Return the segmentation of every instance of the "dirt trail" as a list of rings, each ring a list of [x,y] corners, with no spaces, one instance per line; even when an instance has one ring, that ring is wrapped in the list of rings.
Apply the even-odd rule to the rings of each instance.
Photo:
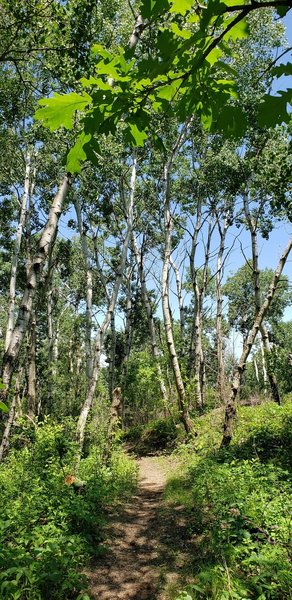
[[[168,511],[162,502],[162,494],[166,479],[164,471],[155,457],[145,457],[138,460],[140,470],[138,493],[118,514],[113,517],[107,531],[109,539],[107,541],[110,550],[105,557],[100,560],[94,569],[85,571],[90,583],[89,590],[91,598],[101,600],[165,600],[163,590],[165,582],[176,578],[184,552],[185,523],[179,509]]]

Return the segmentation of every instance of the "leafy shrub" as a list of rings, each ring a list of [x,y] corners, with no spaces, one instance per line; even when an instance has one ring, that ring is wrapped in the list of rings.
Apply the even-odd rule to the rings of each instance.
[[[179,428],[170,417],[167,419],[159,419],[151,421],[145,426],[137,426],[130,429],[124,436],[124,440],[132,443],[136,452],[142,454],[160,451],[169,448],[173,448],[179,433]]]
[[[94,452],[80,463],[80,476],[87,482],[80,494],[73,486],[65,484],[66,475],[73,472],[74,443],[63,425],[48,422],[35,429],[32,442],[20,450],[11,452],[9,459],[0,467],[0,490],[3,506],[0,527],[0,560],[2,569],[0,576],[0,598],[12,600],[40,600],[53,599],[60,600],[87,597],[81,593],[86,587],[86,582],[80,571],[90,553],[97,552],[102,536],[102,530],[105,520],[105,506],[116,501],[121,494],[130,493],[135,481],[135,469],[130,459],[121,455],[118,449],[110,459],[108,466],[104,466]]]
[[[187,587],[177,596],[176,600],[212,599],[265,600],[288,600],[291,596],[292,579],[290,566],[291,556],[291,515],[292,511],[290,475],[287,459],[287,446],[292,437],[287,426],[291,418],[291,404],[279,407],[270,402],[258,407],[242,407],[239,412],[238,426],[230,449],[211,454],[206,443],[207,429],[204,424],[209,417],[202,417],[198,427],[199,435],[191,444],[197,444],[197,451],[190,453],[190,446],[184,449],[183,455],[186,471],[184,478],[178,477],[169,483],[167,495],[170,501],[185,504],[188,508],[189,527],[191,535],[197,540],[198,549],[192,565],[193,583]]]

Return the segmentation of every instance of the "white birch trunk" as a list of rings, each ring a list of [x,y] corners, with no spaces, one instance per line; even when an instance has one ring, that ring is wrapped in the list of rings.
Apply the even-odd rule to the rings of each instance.
[[[256,313],[260,310],[261,305],[260,284],[259,278],[260,274],[258,255],[257,230],[257,220],[250,214],[247,191],[244,195],[244,209],[251,237],[252,253],[254,284],[255,297]],[[264,383],[266,388],[267,376],[269,381],[272,397],[276,403],[281,404],[281,400],[278,387],[276,376],[271,370],[269,363],[269,356],[271,352],[268,333],[267,329],[263,321],[260,327],[260,331],[264,348],[263,359],[263,365]],[[268,368],[266,369],[265,353],[267,357]]]
[[[234,419],[236,415],[236,400],[241,384],[242,378],[245,368],[247,359],[253,346],[256,337],[260,329],[261,325],[273,299],[281,274],[292,247],[292,238],[291,238],[281,256],[265,299],[259,311],[256,315],[253,326],[244,345],[242,353],[237,365],[236,371],[233,378],[232,385],[232,390],[226,406],[223,432],[222,447],[227,446],[230,444],[232,437],[232,427]]]
[[[147,314],[151,343],[152,354],[156,362],[157,371],[161,397],[165,408],[168,410],[168,395],[163,376],[160,361],[160,354],[157,342],[157,338],[155,325],[152,308],[146,284],[143,262],[142,258],[142,254],[138,247],[136,236],[133,233],[132,238],[132,244],[137,264],[141,287],[142,297]]]
[[[90,258],[86,235],[84,227],[80,205],[77,196],[74,201],[74,202],[81,242],[83,256],[86,267],[86,326],[85,343],[86,365],[86,372],[87,380],[90,381],[92,370],[92,317],[93,295],[93,281],[92,270],[90,262]]]
[[[180,418],[188,434],[191,430],[191,423],[186,405],[185,390],[175,345],[173,331],[173,327],[169,303],[169,271],[172,248],[171,240],[173,225],[170,203],[170,180],[173,161],[185,138],[188,128],[188,124],[186,124],[173,148],[169,159],[164,168],[163,176],[164,228],[164,258],[162,272],[162,305],[165,331],[169,355],[174,376],[178,399],[178,405]]]
[[[12,401],[10,407],[0,447],[0,462],[2,462],[3,457],[7,452],[9,445],[9,439],[12,426],[15,421],[16,417],[22,415],[22,405],[20,396],[20,392],[21,384],[24,372],[24,367],[22,366],[17,374],[15,382],[15,387],[14,396]]]
[[[110,297],[106,314],[104,319],[97,333],[93,361],[93,366],[91,378],[88,388],[87,395],[81,410],[77,426],[77,436],[79,448],[77,459],[77,469],[82,454],[86,424],[89,412],[93,403],[96,386],[100,369],[100,358],[104,336],[107,330],[114,312],[119,291],[126,263],[128,247],[132,232],[133,224],[133,210],[136,179],[136,157],[134,157],[132,171],[130,186],[130,196],[127,214],[127,228],[125,238],[123,243],[119,267],[112,293]]]
[[[68,192],[70,183],[68,176],[65,176],[56,194],[50,209],[47,222],[39,241],[37,255],[32,259],[27,278],[26,285],[18,313],[18,317],[11,335],[9,346],[4,354],[2,363],[1,376],[5,387],[1,394],[4,399],[7,395],[16,362],[23,339],[27,330],[28,324],[31,316],[33,301],[38,285],[41,272],[55,240],[59,218],[62,212],[63,204]]]
[[[254,357],[253,361],[255,370],[255,375],[257,383],[259,383],[259,374],[257,362],[256,358]]]
[[[223,340],[222,322],[223,318],[223,300],[221,282],[222,284],[223,270],[223,256],[225,248],[225,244],[226,236],[229,225],[229,214],[227,213],[224,218],[223,227],[221,226],[218,214],[217,217],[217,221],[220,240],[219,248],[217,258],[216,287],[216,301],[217,305],[216,314],[216,327],[217,349],[217,387],[220,403],[223,404],[225,400],[225,392],[226,388],[225,373],[224,347]]]
[[[25,222],[27,209],[27,204],[29,193],[30,185],[31,157],[29,151],[27,151],[25,159],[25,173],[24,188],[21,203],[19,219],[14,246],[13,254],[9,290],[8,319],[5,342],[5,351],[7,351],[9,347],[14,327],[15,315],[16,282],[17,278],[18,259],[21,245],[23,230]]]

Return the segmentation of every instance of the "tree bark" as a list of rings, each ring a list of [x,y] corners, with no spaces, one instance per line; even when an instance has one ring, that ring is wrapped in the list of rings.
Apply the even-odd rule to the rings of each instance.
[[[248,194],[247,191],[244,195],[244,208],[247,221],[251,237],[252,253],[253,269],[255,300],[256,312],[258,312],[261,306],[260,281],[260,275],[258,255],[257,230],[257,221],[250,213],[248,201]],[[273,400],[280,405],[281,401],[276,377],[274,373],[272,372],[269,357],[271,353],[268,332],[263,321],[260,326],[260,331],[262,338],[265,353],[267,357],[267,373]]]
[[[174,159],[185,138],[188,128],[188,124],[186,124],[178,138],[178,139],[171,152],[170,157],[164,167],[163,178],[163,192],[164,214],[164,258],[162,272],[162,305],[165,331],[171,366],[173,371],[178,398],[178,405],[180,418],[187,433],[190,433],[192,427],[186,403],[185,390],[174,340],[173,327],[169,303],[169,271],[172,248],[171,238],[172,238],[173,221],[170,204],[170,187],[171,171]]]
[[[199,285],[197,274],[195,277],[194,287],[195,303],[194,337],[195,349],[195,361],[196,405],[202,410],[205,403],[205,366],[202,335],[203,333],[203,303],[206,295],[208,284],[208,272],[211,240],[214,229],[213,217],[211,216],[208,226],[208,231],[207,242],[205,248],[205,257],[201,285]]]
[[[36,316],[34,311],[32,311],[28,336],[27,359],[28,363],[27,372],[28,379],[27,390],[27,413],[30,417],[34,417],[36,414],[36,409],[37,405],[36,400],[37,396],[36,389]]]
[[[5,342],[5,351],[7,351],[9,347],[14,327],[15,313],[16,283],[17,277],[18,259],[21,245],[23,230],[25,222],[27,209],[27,203],[29,194],[30,184],[31,162],[31,156],[28,150],[25,157],[25,172],[24,189],[21,201],[19,220],[14,245],[9,290],[8,319]]]
[[[9,439],[12,427],[16,417],[22,415],[22,408],[20,396],[21,384],[24,372],[24,366],[21,366],[16,376],[15,383],[15,387],[13,399],[11,403],[4,431],[1,442],[0,449],[0,463],[7,452],[9,447]]]
[[[256,315],[253,326],[244,345],[242,353],[238,363],[237,368],[232,383],[232,390],[228,401],[226,407],[222,441],[220,446],[224,447],[230,444],[232,437],[232,427],[234,419],[236,415],[236,398],[240,388],[243,373],[245,369],[247,359],[253,346],[256,337],[259,331],[264,318],[269,308],[274,296],[281,274],[289,254],[292,248],[292,237],[288,243],[280,259],[265,299]]]
[[[93,361],[93,366],[92,373],[85,400],[82,406],[77,426],[78,453],[77,455],[76,468],[78,468],[82,453],[84,441],[85,428],[88,416],[93,403],[96,386],[100,369],[100,358],[104,336],[107,330],[114,312],[126,262],[128,247],[132,232],[133,224],[133,210],[136,179],[136,168],[137,164],[136,157],[134,157],[130,185],[130,197],[127,212],[127,228],[125,237],[122,248],[121,257],[115,282],[111,295],[108,294],[109,299],[107,311],[104,319],[97,333]]]
[[[91,263],[86,234],[84,227],[81,210],[78,198],[76,196],[74,202],[81,242],[83,256],[86,268],[86,324],[85,343],[86,365],[86,370],[87,380],[90,380],[92,372],[92,343],[91,339],[92,335],[92,317],[93,295],[93,280]]]
[[[225,374],[224,346],[223,339],[222,320],[223,322],[223,301],[221,284],[223,275],[223,256],[225,248],[225,241],[230,219],[229,212],[227,210],[223,220],[223,226],[221,226],[219,215],[217,213],[217,222],[220,239],[219,248],[217,258],[216,287],[216,301],[217,305],[216,316],[217,366],[217,389],[221,405],[225,400],[226,387]]]
[[[112,400],[112,396],[115,385],[114,386],[115,380],[115,366],[116,344],[116,335],[115,320],[115,316],[114,311],[111,316],[110,326],[111,334],[110,358],[109,363],[109,396]]]
[[[168,410],[168,396],[162,372],[160,361],[160,353],[157,342],[157,337],[152,308],[147,288],[144,270],[143,260],[141,251],[138,247],[136,236],[133,233],[132,238],[132,244],[137,264],[140,281],[143,302],[146,310],[150,335],[152,355],[153,355],[156,365],[159,383],[161,397],[165,408]]]
[[[3,355],[2,367],[0,375],[2,378],[4,386],[1,396],[6,399],[11,381],[11,380],[24,336],[26,332],[31,315],[34,297],[37,289],[40,276],[46,260],[50,252],[55,240],[59,218],[61,214],[64,201],[69,190],[70,182],[68,174],[64,178],[56,194],[49,212],[48,219],[38,244],[38,249],[37,253],[32,260],[27,276],[26,285],[19,309],[17,320],[11,335],[9,346]]]

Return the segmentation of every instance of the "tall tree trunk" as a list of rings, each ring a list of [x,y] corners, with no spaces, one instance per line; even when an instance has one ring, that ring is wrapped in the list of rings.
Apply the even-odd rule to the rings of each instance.
[[[37,403],[36,402],[37,395],[36,390],[36,318],[35,311],[32,311],[28,336],[27,359],[28,366],[27,367],[27,375],[28,379],[27,390],[27,413],[30,417],[34,417],[36,414]]]
[[[87,380],[90,381],[92,370],[92,343],[91,339],[92,335],[92,316],[93,294],[93,281],[92,270],[89,251],[86,234],[83,222],[80,204],[78,198],[75,196],[74,204],[76,212],[81,242],[83,256],[86,268],[86,325],[85,342],[86,364],[86,370]]]
[[[113,392],[115,385],[115,366],[116,344],[116,335],[115,320],[115,316],[114,311],[111,316],[110,326],[111,332],[111,345],[110,349],[109,372],[109,396],[112,401],[112,399]]]
[[[125,237],[122,248],[121,257],[114,286],[111,295],[108,294],[109,300],[107,311],[104,319],[97,333],[94,353],[92,373],[85,400],[80,413],[77,426],[77,436],[79,448],[77,457],[77,469],[82,454],[85,430],[87,420],[93,401],[100,368],[100,360],[102,347],[104,336],[108,328],[115,309],[117,299],[121,284],[126,263],[128,247],[132,232],[133,224],[133,210],[136,181],[136,170],[137,164],[136,157],[134,157],[130,185],[130,197],[127,212],[127,228]]]
[[[260,281],[260,274],[258,256],[257,229],[257,220],[251,215],[248,200],[248,194],[247,191],[244,195],[244,209],[251,237],[252,250],[253,272],[254,281],[255,299],[256,312],[258,312],[261,306]],[[265,353],[267,356],[267,371],[272,397],[276,403],[281,404],[281,400],[276,377],[271,368],[271,362],[270,357],[271,351],[268,332],[263,321],[260,326],[260,330],[262,338]]]
[[[188,124],[186,124],[178,138],[176,143],[171,152],[170,158],[164,167],[163,179],[164,225],[164,256],[162,272],[162,305],[165,331],[171,366],[173,371],[178,398],[178,407],[181,420],[187,433],[190,433],[192,427],[186,403],[185,390],[174,340],[173,327],[169,303],[169,271],[172,248],[172,241],[173,220],[171,212],[170,199],[170,189],[171,171],[174,159],[185,138],[188,128]]]
[[[12,264],[9,288],[8,319],[5,342],[5,351],[8,350],[14,329],[15,313],[16,284],[17,276],[18,259],[20,250],[23,231],[26,217],[28,196],[29,196],[31,165],[31,156],[28,150],[25,157],[25,173],[24,188],[21,200],[19,219],[17,228],[12,260]]]
[[[126,278],[126,285],[125,283],[126,291],[125,328],[124,332],[125,334],[125,351],[123,357],[121,382],[122,380],[122,395],[123,399],[122,406],[122,413],[121,417],[122,421],[122,426],[126,425],[125,424],[125,409],[126,409],[124,397],[124,392],[126,388],[126,382],[128,362],[130,355],[132,346],[133,334],[133,326],[132,319],[133,321],[132,300],[132,289],[131,282],[133,273],[132,256],[131,252],[130,264]]]
[[[185,316],[183,303],[182,290],[182,286],[180,274],[179,269],[176,264],[172,257],[170,257],[170,263],[173,270],[175,274],[177,293],[180,317],[180,329],[182,346],[182,348],[184,343],[185,329]]]
[[[256,337],[259,331],[264,318],[274,297],[279,280],[289,254],[292,248],[292,237],[288,243],[280,259],[265,299],[259,311],[256,315],[253,326],[244,345],[242,353],[238,363],[232,383],[232,390],[226,406],[222,443],[221,444],[222,447],[227,446],[230,444],[232,437],[232,427],[234,419],[236,415],[236,400],[240,387],[247,360],[254,343]]]
[[[168,410],[168,395],[165,384],[160,362],[160,353],[157,342],[157,336],[152,307],[147,288],[144,270],[143,259],[141,249],[139,249],[135,235],[133,233],[132,240],[132,244],[137,264],[141,287],[142,299],[146,310],[150,335],[152,354],[156,363],[159,384],[161,397],[165,408]]]
[[[191,251],[189,256],[189,260],[190,274],[193,288],[194,296],[194,312],[189,352],[188,363],[188,371],[189,381],[191,381],[193,377],[195,368],[196,358],[196,338],[197,316],[197,310],[198,310],[196,298],[197,272],[195,268],[195,262],[198,244],[199,243],[198,238],[202,225],[202,202],[199,198],[197,204],[196,219],[196,223],[193,234],[192,238],[192,242]]]
[[[0,393],[1,397],[6,398],[7,396],[11,380],[24,336],[26,332],[31,315],[34,297],[37,289],[40,276],[47,258],[51,250],[55,240],[59,218],[61,214],[64,201],[69,190],[70,182],[69,177],[65,176],[52,203],[52,204],[45,227],[39,241],[37,254],[32,259],[29,271],[27,275],[26,285],[20,305],[16,322],[11,335],[9,346],[5,352],[3,358],[1,372],[4,388]]]
[[[206,295],[208,284],[208,272],[210,253],[211,240],[214,229],[213,217],[211,216],[208,226],[208,231],[207,242],[205,248],[205,257],[201,283],[199,286],[198,278],[196,275],[194,288],[195,300],[195,321],[194,325],[195,351],[195,370],[196,392],[196,405],[201,409],[203,409],[205,402],[205,364],[203,348],[203,303]]]
[[[53,353],[54,343],[53,320],[53,290],[51,285],[47,291],[47,319],[48,341],[48,394],[47,403],[49,407],[52,407],[53,399],[53,381],[54,359]]]
[[[222,292],[223,262],[223,258],[225,247],[225,240],[230,220],[229,211],[224,215],[223,226],[221,226],[219,215],[217,213],[217,223],[220,239],[219,248],[217,258],[216,287],[216,301],[217,305],[216,316],[217,367],[217,389],[221,405],[225,400],[226,387],[225,374],[225,369],[224,350],[222,322],[223,320],[223,299]]]
[[[9,444],[9,439],[12,427],[15,420],[16,414],[22,414],[22,407],[20,399],[20,393],[21,385],[24,373],[24,366],[21,366],[16,376],[15,381],[15,386],[14,395],[12,401],[10,405],[8,416],[5,426],[4,431],[1,442],[0,449],[0,463],[8,450]]]
[[[259,384],[259,374],[257,362],[256,358],[254,357],[253,361],[255,370],[255,375],[257,383]]]

